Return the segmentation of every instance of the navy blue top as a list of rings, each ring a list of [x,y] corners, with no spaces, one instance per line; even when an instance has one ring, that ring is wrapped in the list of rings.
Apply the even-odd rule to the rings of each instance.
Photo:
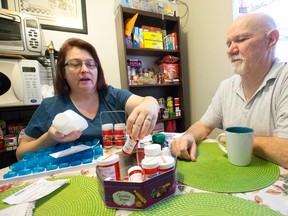
[[[25,133],[29,136],[35,138],[39,138],[43,134],[47,132],[51,125],[54,118],[57,114],[65,111],[69,109],[74,111],[87,120],[88,126],[83,132],[83,133],[79,139],[75,140],[77,142],[81,142],[90,141],[94,139],[98,139],[101,140],[102,136],[102,132],[101,125],[108,123],[125,123],[126,121],[125,106],[128,99],[132,94],[132,93],[126,90],[114,88],[109,85],[108,89],[100,90],[98,91],[99,99],[99,106],[97,114],[94,119],[90,119],[81,114],[74,105],[70,99],[69,95],[57,95],[53,97],[44,99],[33,115],[30,121],[25,130]],[[117,111],[115,112],[106,112],[108,111]]]

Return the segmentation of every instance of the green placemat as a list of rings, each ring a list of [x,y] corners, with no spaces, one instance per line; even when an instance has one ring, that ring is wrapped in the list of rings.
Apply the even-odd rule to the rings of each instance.
[[[218,215],[223,216],[227,215],[228,216],[241,216],[246,215],[244,216],[258,215],[260,216],[281,215],[281,214],[273,210],[261,205],[254,202],[231,196],[231,195],[220,194],[210,193],[188,193],[190,194],[179,195],[173,196],[156,204],[152,206],[146,210],[134,212],[132,215],[151,215],[155,216],[158,215],[173,216],[177,215],[186,216],[190,215],[197,216],[205,216],[203,215],[212,216],[210,215],[216,216]]]
[[[36,201],[36,205],[34,211],[33,216],[56,216],[68,216],[66,215],[72,216],[101,215],[114,216],[117,210],[113,209],[107,208],[103,201],[98,192],[97,178],[88,177],[84,176],[68,176],[54,179],[70,179],[69,182],[64,185],[52,193]],[[20,187],[22,188],[13,189],[0,194],[1,201],[5,198],[24,187]],[[9,207],[10,206],[1,202],[0,209]]]
[[[232,193],[253,191],[264,188],[274,183],[278,179],[280,172],[279,168],[277,165],[252,155],[252,161],[250,165],[245,167],[236,166],[229,163],[227,156],[224,152],[222,152],[216,143],[202,143],[198,145],[198,153],[197,162],[193,162],[184,160],[178,160],[177,168],[178,172],[178,181],[179,181],[192,187],[207,191],[218,192],[225,192]]]

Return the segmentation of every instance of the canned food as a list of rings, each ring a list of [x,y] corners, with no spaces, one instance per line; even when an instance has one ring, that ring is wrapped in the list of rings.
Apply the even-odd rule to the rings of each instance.
[[[166,102],[164,98],[158,98],[158,103],[160,107],[161,108],[165,108],[165,104]]]
[[[164,108],[162,112],[162,118],[164,119],[168,119],[169,117],[169,112],[167,108]]]
[[[170,95],[168,98],[167,96],[167,102],[166,106],[169,108],[173,108],[173,99]]]

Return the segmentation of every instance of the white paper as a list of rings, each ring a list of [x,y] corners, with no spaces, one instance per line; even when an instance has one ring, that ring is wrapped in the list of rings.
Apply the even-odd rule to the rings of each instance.
[[[0,211],[0,216],[15,216],[13,215],[22,216],[32,216],[33,214],[33,210],[35,207],[35,202],[27,202],[29,203],[24,203],[16,205],[14,205]]]
[[[180,133],[168,132],[162,132],[165,134],[165,138],[168,143],[169,149],[171,145],[171,144],[173,140],[173,139],[181,137],[184,133]]]
[[[73,146],[68,149],[54,153],[50,154],[51,157],[57,158],[66,156],[79,152],[92,148],[94,146],[89,146],[81,144],[82,145]]]
[[[17,204],[35,201],[51,193],[60,187],[68,181],[70,180],[68,179],[64,179],[53,181],[48,181],[44,179],[41,179],[36,182],[28,186],[21,190],[6,198],[2,201],[8,204]]]

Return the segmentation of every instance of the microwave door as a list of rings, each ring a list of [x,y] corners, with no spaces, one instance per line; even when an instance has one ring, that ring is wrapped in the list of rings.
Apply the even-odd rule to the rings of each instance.
[[[15,64],[14,69],[12,73],[12,85],[15,95],[18,99],[19,101],[24,102],[24,83],[21,72],[20,66],[19,64]]]
[[[11,87],[11,84],[10,80],[4,73],[0,72],[0,96],[1,96],[8,92]]]
[[[1,73],[0,80],[0,87],[1,91],[0,98],[0,107],[15,106],[23,105],[23,92],[22,95],[22,100],[21,97],[21,93],[20,95],[16,95],[15,91],[14,86],[17,86],[17,83],[13,84],[12,76],[14,69],[15,71],[15,66],[17,69],[17,64],[14,63],[16,62],[4,62],[0,61],[0,75]],[[20,81],[18,85],[21,89],[22,82]]]

